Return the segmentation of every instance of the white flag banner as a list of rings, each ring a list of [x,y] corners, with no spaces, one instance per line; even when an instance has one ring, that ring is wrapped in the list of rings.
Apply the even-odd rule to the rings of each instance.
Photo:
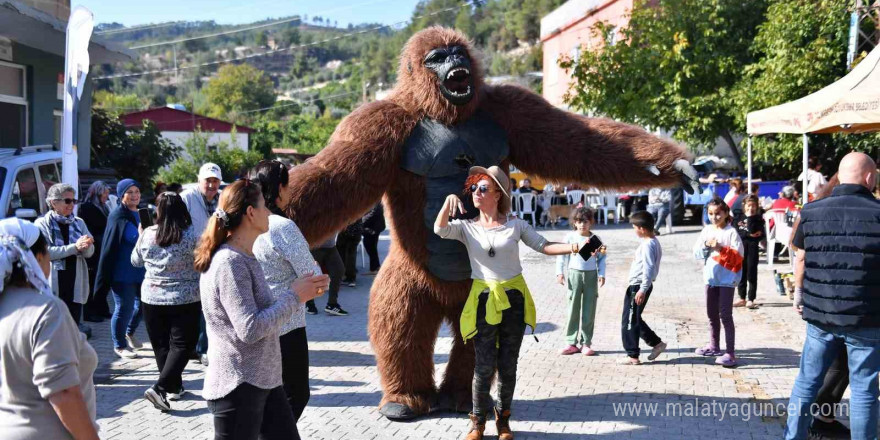
[[[67,28],[66,39],[64,90],[61,143],[62,153],[62,182],[72,185],[78,194],[78,154],[77,150],[78,134],[77,130],[78,108],[79,101],[85,87],[85,83],[89,68],[89,60],[88,48],[94,25],[94,17],[91,11],[79,4],[71,12]]]

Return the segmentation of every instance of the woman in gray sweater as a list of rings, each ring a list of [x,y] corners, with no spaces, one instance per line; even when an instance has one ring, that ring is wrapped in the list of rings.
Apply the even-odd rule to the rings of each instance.
[[[329,284],[325,275],[301,277],[292,283],[289,293],[276,297],[270,289],[260,265],[253,253],[253,246],[258,236],[269,230],[269,211],[265,204],[260,185],[247,180],[240,180],[227,187],[221,196],[218,208],[210,219],[195,254],[195,269],[202,273],[200,281],[201,298],[207,333],[211,343],[208,350],[209,362],[204,382],[203,394],[214,417],[215,439],[257,439],[259,435],[267,439],[299,439],[295,422],[282,385],[282,368],[279,335],[296,310],[299,296],[312,296]]]
[[[180,196],[172,192],[164,192],[157,197],[157,224],[143,230],[130,257],[133,267],[146,267],[146,275],[141,287],[141,300],[145,323],[160,374],[157,382],[145,392],[145,398],[161,411],[171,411],[169,400],[179,400],[184,392],[182,373],[188,362],[190,352],[194,350],[198,339],[200,303],[199,292],[199,274],[194,268],[194,253],[199,237],[193,226],[186,206]]]

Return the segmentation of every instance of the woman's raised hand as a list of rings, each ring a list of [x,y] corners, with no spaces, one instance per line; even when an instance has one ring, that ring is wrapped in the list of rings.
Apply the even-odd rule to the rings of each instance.
[[[458,196],[454,194],[451,194],[446,198],[445,205],[447,208],[447,213],[451,216],[455,216],[457,211],[462,214],[466,213],[463,203]]]
[[[329,275],[323,274],[317,275],[309,275],[302,277],[296,279],[291,285],[292,289],[298,296],[301,303],[304,303],[324,294],[329,287],[330,279]]]

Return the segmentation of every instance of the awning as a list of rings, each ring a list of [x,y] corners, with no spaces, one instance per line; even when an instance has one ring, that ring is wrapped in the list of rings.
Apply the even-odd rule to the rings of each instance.
[[[880,49],[875,49],[843,78],[812,94],[794,101],[761,110],[747,113],[747,132],[751,135],[775,133],[790,133],[795,134],[844,132],[853,133],[880,130]]]
[[[13,0],[0,0],[0,36],[8,38],[20,44],[32,47],[46,52],[64,57],[66,40],[66,23],[48,14]],[[136,54],[130,50],[93,36],[89,46],[90,59],[92,64],[99,64],[126,61],[136,58]]]

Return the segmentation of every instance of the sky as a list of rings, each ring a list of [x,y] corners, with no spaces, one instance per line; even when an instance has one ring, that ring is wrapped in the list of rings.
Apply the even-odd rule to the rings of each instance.
[[[72,0],[71,6],[83,5],[94,13],[96,23],[107,23],[116,22],[131,26],[181,20],[192,21],[213,20],[220,24],[242,24],[270,18],[277,18],[295,15],[308,15],[310,22],[313,15],[337,21],[340,27],[347,27],[348,24],[373,23],[389,24],[408,20],[419,0],[203,0],[153,0],[136,2],[131,0]]]

